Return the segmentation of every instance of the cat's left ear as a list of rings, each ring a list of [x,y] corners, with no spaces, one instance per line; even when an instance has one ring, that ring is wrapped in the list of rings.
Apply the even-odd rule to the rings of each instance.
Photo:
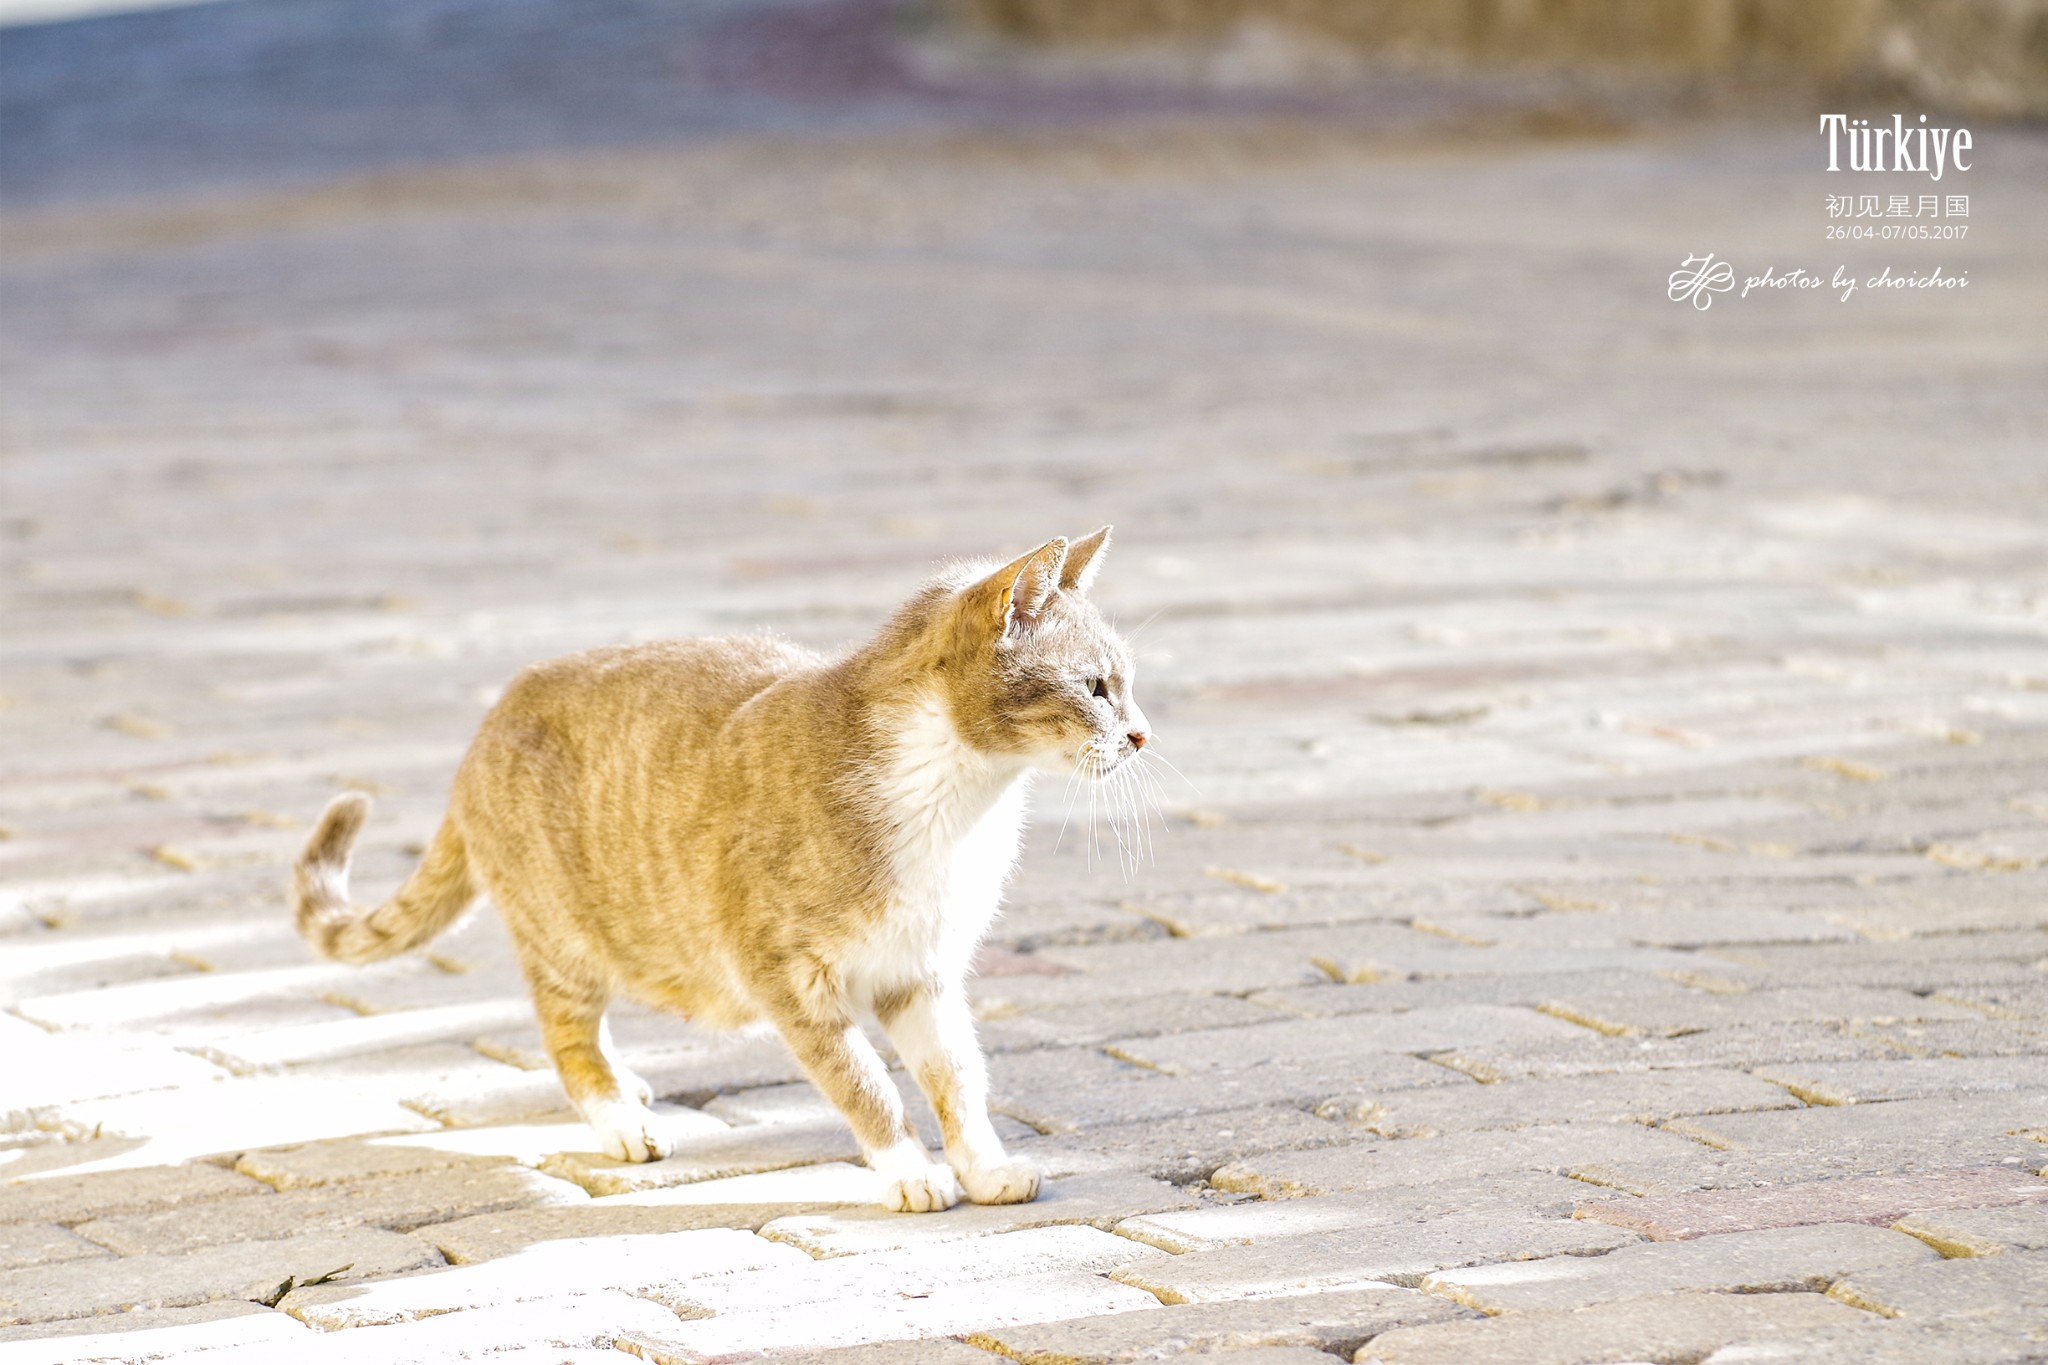
[[[997,571],[983,582],[975,596],[988,604],[991,621],[998,635],[1005,634],[1021,621],[1028,622],[1042,611],[1061,581],[1061,573],[1069,551],[1068,543],[1064,537],[1056,537]]]
[[[1064,590],[1085,594],[1091,586],[1101,566],[1102,558],[1109,545],[1113,527],[1106,525],[1095,532],[1070,543],[1058,585]]]

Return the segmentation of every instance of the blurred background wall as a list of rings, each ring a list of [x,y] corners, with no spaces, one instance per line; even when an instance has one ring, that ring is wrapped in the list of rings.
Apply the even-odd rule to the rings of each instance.
[[[1372,57],[1415,63],[1608,68],[1698,78],[1741,86],[1790,81],[1830,92],[1901,90],[1920,99],[1988,114],[2048,114],[2048,0],[938,0],[951,20],[994,33],[1045,44],[1231,43],[1253,28],[1272,27],[1305,41],[1337,44]]]

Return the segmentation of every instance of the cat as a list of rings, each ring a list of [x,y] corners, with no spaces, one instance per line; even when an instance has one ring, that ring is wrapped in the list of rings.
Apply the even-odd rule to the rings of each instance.
[[[485,718],[455,777],[447,814],[419,866],[391,900],[367,912],[348,901],[348,856],[370,806],[361,793],[341,794],[327,807],[295,867],[293,897],[300,931],[329,959],[364,964],[423,946],[488,893],[509,926],[561,1084],[610,1157],[641,1162],[670,1154],[646,1084],[618,1062],[604,1017],[618,994],[721,1028],[772,1022],[815,1083],[846,1117],[891,1209],[916,1212],[1035,1199],[1040,1171],[1008,1155],[987,1114],[987,1076],[963,984],[1018,854],[1031,772],[1120,781],[1152,737],[1134,694],[1133,653],[1087,597],[1111,537],[1108,526],[1072,543],[1057,537],[1004,566],[961,564],[927,582],[865,646],[831,659],[766,636],[718,637],[596,649],[527,668]],[[945,1163],[931,1159],[860,1019],[877,1019],[929,1101],[943,1134]]]

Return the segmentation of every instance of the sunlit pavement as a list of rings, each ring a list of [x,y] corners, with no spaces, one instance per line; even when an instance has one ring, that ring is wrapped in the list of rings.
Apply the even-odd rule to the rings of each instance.
[[[1806,128],[1731,126],[1561,138],[1217,115],[992,118],[930,98],[897,118],[764,117],[668,143],[511,137],[429,166],[348,149],[300,176],[260,158],[158,187],[16,141],[0,455],[0,1042],[0,1362],[209,1352],[208,1361],[531,1359],[1101,1360],[1267,1346],[1259,1361],[2019,1361],[2048,1353],[2048,874],[2048,482],[2044,482],[2048,137],[1991,133],[1965,244],[1831,243]],[[1171,764],[1143,831],[1051,783],[976,990],[1005,1136],[1051,1176],[1034,1205],[884,1216],[845,1128],[772,1038],[719,1038],[645,1012],[618,1021],[621,1050],[663,1095],[678,1154],[647,1167],[607,1161],[565,1109],[502,932],[488,910],[425,956],[361,970],[316,961],[288,923],[283,869],[325,798],[349,784],[380,798],[357,870],[360,895],[388,892],[434,826],[454,763],[496,689],[524,662],[603,642],[764,627],[816,644],[856,640],[943,557],[1001,553],[1117,523],[1098,595],[1139,638],[1140,694]],[[1665,296],[1682,257],[1708,251],[1752,269],[1967,269],[1969,293],[1724,296],[1702,311]]]

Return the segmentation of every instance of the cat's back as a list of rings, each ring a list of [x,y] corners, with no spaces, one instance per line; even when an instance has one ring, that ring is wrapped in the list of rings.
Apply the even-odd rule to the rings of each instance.
[[[582,748],[593,743],[611,751],[623,744],[684,743],[716,731],[738,707],[778,680],[820,665],[819,655],[769,636],[748,635],[681,639],[594,649],[532,665],[517,675],[486,720],[478,742],[494,739]]]

